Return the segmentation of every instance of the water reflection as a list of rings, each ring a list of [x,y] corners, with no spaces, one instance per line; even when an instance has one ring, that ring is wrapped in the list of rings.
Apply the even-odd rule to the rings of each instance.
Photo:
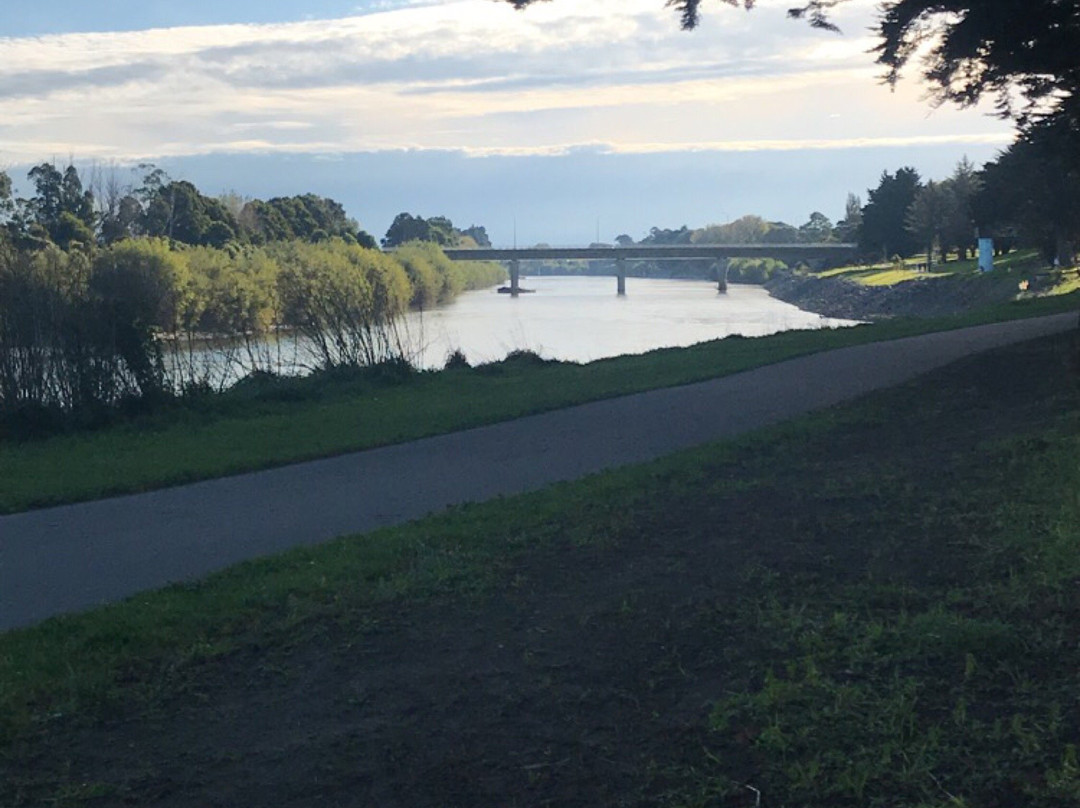
[[[429,311],[410,313],[392,335],[410,361],[421,369],[441,368],[452,351],[461,350],[472,364],[501,359],[513,350],[528,349],[548,358],[582,362],[665,347],[685,346],[730,335],[759,336],[786,330],[846,326],[854,323],[813,314],[773,298],[759,286],[731,285],[724,295],[717,292],[714,282],[628,278],[626,297],[617,296],[615,277],[530,277],[526,286],[536,291],[514,299],[493,289],[463,293],[454,303]],[[171,379],[198,379],[216,389],[224,388],[257,369],[285,375],[307,373],[319,366],[320,356],[304,338],[287,332],[264,339],[201,341],[196,344],[174,343],[166,356]]]
[[[734,334],[757,336],[788,330],[854,325],[854,321],[825,318],[772,298],[759,286],[731,285],[726,295],[718,293],[714,282],[628,278],[626,297],[617,297],[614,277],[531,277],[524,285],[537,291],[514,299],[491,290],[468,292],[449,305],[436,310],[410,315],[406,325],[410,343],[416,346],[414,360],[420,367],[441,367],[450,351],[460,349],[473,364],[502,358],[513,349],[529,349],[549,358],[583,362],[628,353],[639,353],[662,347],[685,346]]]

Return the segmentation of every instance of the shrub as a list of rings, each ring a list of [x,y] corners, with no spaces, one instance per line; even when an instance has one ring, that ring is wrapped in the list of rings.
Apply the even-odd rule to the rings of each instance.
[[[465,354],[459,349],[455,349],[447,355],[444,367],[446,370],[463,369],[469,369],[471,366]]]

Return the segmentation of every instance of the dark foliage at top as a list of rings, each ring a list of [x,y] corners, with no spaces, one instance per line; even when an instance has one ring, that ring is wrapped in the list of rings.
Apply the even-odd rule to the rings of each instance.
[[[877,62],[885,68],[886,81],[895,82],[903,69],[924,46],[928,47],[921,70],[936,102],[954,102],[966,107],[977,102],[986,94],[995,95],[1001,115],[1024,118],[1040,108],[1052,107],[1075,98],[1080,87],[1080,63],[1075,56],[1080,48],[1080,15],[1074,0],[888,0],[880,5],[875,29]],[[836,30],[828,13],[848,0],[811,0],[789,10],[790,16],[806,20],[814,27]],[[703,0],[666,0],[666,4],[675,9],[685,30],[698,26]],[[1018,90],[1027,103],[1020,111],[1014,108],[1009,91]],[[718,0],[727,5],[752,9],[756,0]],[[506,0],[519,9],[539,0]]]
[[[434,243],[443,246],[492,247],[491,242],[484,226],[473,225],[463,230],[457,229],[449,218],[437,216],[426,219],[419,215],[402,212],[396,216],[382,241],[382,245],[387,248],[394,248],[414,241]]]
[[[95,169],[86,188],[74,164],[62,170],[46,161],[27,173],[35,192],[30,198],[16,198],[10,177],[0,171],[0,238],[7,237],[17,248],[36,249],[52,243],[66,250],[74,246],[108,245],[139,236],[165,238],[180,244],[221,248],[231,244],[259,244],[295,240],[315,243],[335,238],[369,248],[376,248],[376,241],[345,213],[343,206],[334,200],[311,194],[267,200],[241,199],[234,194],[215,198],[204,195],[191,182],[172,180],[164,171],[149,164],[138,167],[143,174],[137,185],[123,185],[115,172],[103,176]]]
[[[336,237],[356,242],[365,247],[373,248],[377,245],[371,236],[358,228],[357,222],[347,216],[342,205],[336,201],[309,193],[298,196],[273,198],[267,201],[253,200],[246,204],[241,213],[241,220],[253,241],[262,242],[297,239],[312,242],[317,242]]]

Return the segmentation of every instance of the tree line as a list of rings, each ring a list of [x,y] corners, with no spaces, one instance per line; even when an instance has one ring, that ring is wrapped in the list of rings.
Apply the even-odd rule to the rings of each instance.
[[[23,249],[41,248],[50,243],[62,248],[104,246],[134,237],[164,238],[181,244],[222,248],[229,244],[256,245],[289,240],[317,242],[335,238],[369,248],[377,247],[375,239],[360,228],[337,201],[311,194],[262,200],[245,198],[233,193],[216,198],[203,195],[191,182],[171,179],[165,171],[147,163],[137,169],[142,175],[136,182],[122,183],[117,172],[96,170],[86,184],[74,164],[62,169],[45,161],[28,172],[34,193],[27,197],[15,197],[10,176],[0,171],[0,222],[4,239]]]
[[[168,181],[155,168],[134,191],[100,196],[83,186],[77,170],[44,163],[29,172],[36,193],[25,199],[14,199],[9,178],[1,173],[0,250],[0,432],[108,420],[119,410],[151,408],[181,395],[219,391],[251,372],[270,374],[407,362],[416,346],[404,327],[403,313],[447,301],[464,290],[494,285],[505,279],[505,270],[491,262],[451,262],[434,241],[408,241],[392,253],[382,253],[335,201],[309,195],[260,201],[205,197],[191,183]]]
[[[887,261],[925,254],[929,264],[973,256],[978,237],[992,238],[999,253],[1018,247],[1039,249],[1047,265],[1074,266],[1080,237],[1080,200],[1075,191],[1080,181],[1080,138],[1063,117],[1052,116],[1026,125],[1014,143],[980,169],[964,157],[947,179],[924,181],[913,166],[883,172],[876,187],[868,190],[866,203],[854,192],[847,196],[844,217],[835,224],[821,212],[813,212],[806,223],[797,227],[781,221],[770,221],[756,215],[747,215],[730,222],[692,229],[685,225],[676,229],[652,228],[639,242],[624,233],[615,239],[619,245],[718,244],[785,244],[842,242],[856,244],[862,261]]]

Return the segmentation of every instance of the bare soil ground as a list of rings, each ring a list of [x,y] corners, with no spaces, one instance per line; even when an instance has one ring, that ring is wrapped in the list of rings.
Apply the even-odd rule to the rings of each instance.
[[[683,791],[695,771],[707,765],[709,707],[722,694],[742,688],[771,654],[736,617],[740,603],[754,596],[755,572],[840,583],[870,576],[916,586],[963,577],[966,559],[935,530],[905,529],[904,497],[957,484],[978,465],[980,448],[996,438],[1037,429],[1074,404],[1074,389],[1064,365],[1071,343],[1058,338],[1013,347],[955,365],[916,383],[877,395],[858,417],[838,416],[829,429],[779,431],[774,440],[746,442],[687,478],[661,463],[644,498],[631,491],[611,500],[603,530],[584,537],[561,528],[536,547],[515,555],[496,571],[496,583],[302,625],[286,638],[253,638],[248,647],[174,675],[162,672],[162,691],[100,721],[55,721],[0,761],[12,804],[33,804],[47,790],[59,804],[165,806],[636,806],[661,804]],[[849,481],[877,478],[903,494],[878,496]]]

